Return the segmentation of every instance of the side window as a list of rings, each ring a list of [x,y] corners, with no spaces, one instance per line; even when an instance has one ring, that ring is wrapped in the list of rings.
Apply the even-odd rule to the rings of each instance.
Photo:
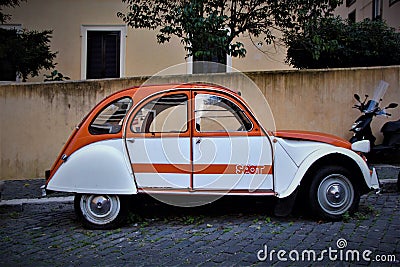
[[[139,110],[132,121],[131,128],[133,132],[139,133],[162,132],[162,133],[171,132],[187,132],[187,124],[188,116],[187,118],[188,97],[184,94],[177,94],[175,95],[169,95],[158,98],[151,101]]]
[[[197,94],[195,98],[195,114],[196,130],[199,132],[222,132],[245,131],[250,131],[252,128],[252,123],[241,109],[235,104],[229,100],[219,96],[207,94]]]
[[[89,132],[94,135],[103,134],[113,134],[117,133],[121,131],[123,121],[128,111],[132,105],[132,100],[127,97],[114,101],[107,106],[101,111],[99,113],[92,122],[89,127]]]

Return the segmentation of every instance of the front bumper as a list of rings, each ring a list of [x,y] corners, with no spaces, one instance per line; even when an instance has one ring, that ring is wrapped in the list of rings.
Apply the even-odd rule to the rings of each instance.
[[[41,191],[41,195],[42,197],[46,197],[47,195],[46,189],[46,185],[43,185],[40,187]]]
[[[371,189],[380,190],[380,186],[378,178],[376,171],[375,167],[374,169],[373,167],[371,171],[370,181],[370,185]]]
[[[43,185],[40,187],[41,191],[41,195],[42,197],[46,197],[47,196],[46,185],[47,184]],[[45,172],[45,176],[46,182],[50,177],[51,172],[50,170],[46,170]]]

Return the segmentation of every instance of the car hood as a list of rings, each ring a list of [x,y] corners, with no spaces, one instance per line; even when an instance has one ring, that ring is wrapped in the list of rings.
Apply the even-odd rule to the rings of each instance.
[[[287,130],[280,130],[274,132],[273,135],[277,137],[288,139],[303,140],[320,142],[330,144],[335,146],[342,147],[347,149],[351,149],[351,143],[344,139],[334,135],[316,132],[307,131]]]

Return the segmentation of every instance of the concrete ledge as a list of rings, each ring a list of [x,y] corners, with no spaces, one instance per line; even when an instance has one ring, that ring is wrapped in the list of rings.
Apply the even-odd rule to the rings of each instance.
[[[54,203],[60,203],[73,202],[74,198],[73,196],[70,196],[66,197],[56,197],[44,198],[24,199],[18,199],[4,200],[0,201],[0,206],[11,206],[15,205],[32,204]]]

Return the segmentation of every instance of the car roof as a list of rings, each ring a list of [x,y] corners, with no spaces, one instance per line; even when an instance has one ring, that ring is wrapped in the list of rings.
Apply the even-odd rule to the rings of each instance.
[[[234,95],[239,96],[238,91],[235,91],[222,86],[210,83],[173,83],[169,84],[164,84],[144,85],[136,86],[121,90],[109,96],[106,98],[110,98],[116,95],[120,96],[121,95],[132,95],[138,93],[140,90],[140,98],[144,98],[155,93],[173,89],[184,89],[193,90],[206,89],[210,89],[227,92]]]

